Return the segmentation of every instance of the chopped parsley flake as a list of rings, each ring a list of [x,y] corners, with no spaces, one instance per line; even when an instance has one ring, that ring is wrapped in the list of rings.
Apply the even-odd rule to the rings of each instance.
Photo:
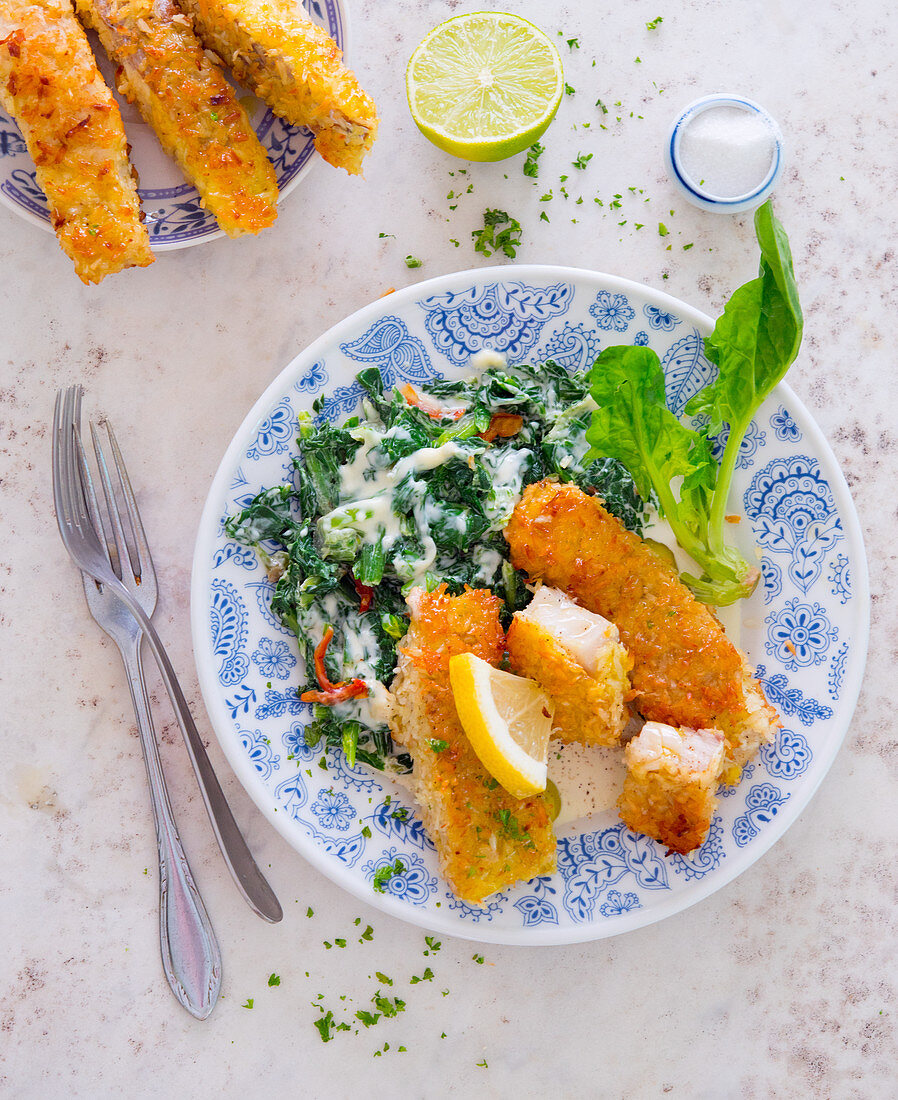
[[[529,148],[523,168],[523,175],[535,178],[538,174],[538,159],[545,150],[543,146],[537,142]]]
[[[395,235],[382,232],[378,235],[380,239],[391,238],[395,239]]]
[[[248,998],[246,1002],[240,1007],[247,1009],[253,1009],[254,1005],[254,998]]]
[[[485,210],[484,215],[484,229],[472,231],[475,251],[488,256],[500,251],[510,258],[516,258],[517,247],[521,244],[522,228],[519,222],[502,210]]]
[[[425,937],[425,941],[430,951],[435,952],[441,949],[441,941],[436,941],[434,936],[427,935]]]
[[[406,1002],[398,997],[392,999],[382,994],[378,991],[372,999],[373,1002],[384,1018],[389,1018],[394,1017],[405,1010]]]
[[[370,923],[360,935],[359,942],[367,941],[371,941],[373,938],[373,929]]]
[[[393,979],[389,977],[382,972],[378,971],[375,971],[375,975],[380,982],[385,985],[392,986],[393,984]]]
[[[568,45],[571,50],[579,48],[579,38],[571,38],[566,40]]]
[[[646,22],[646,27],[648,31],[655,30],[663,21],[663,17],[659,16],[650,21]]]
[[[277,974],[273,973],[268,977],[268,986],[271,987],[279,986],[281,983],[281,978]]]
[[[349,1030],[349,1025],[345,1023],[336,1024],[332,1011],[328,1010],[326,1014],[314,1022],[314,1026],[318,1029],[323,1042],[329,1042],[333,1037],[332,1030]]]
[[[588,154],[579,154],[576,159],[572,164],[575,168],[582,170],[585,169],[588,163],[592,158],[594,154],[590,153]]]
[[[313,917],[315,911],[311,908],[313,907],[308,907],[307,910],[306,914],[307,918],[309,918]]]
[[[472,960],[479,965],[481,965],[485,962],[483,954],[476,954],[472,956]]]
[[[396,859],[393,864],[382,867],[375,873],[373,881],[373,886],[376,892],[384,893],[386,883],[395,876],[403,874],[406,869],[401,860]]]
[[[475,1064],[479,1067],[486,1068],[488,1068],[488,1064],[485,1058],[483,1060]]]
[[[658,232],[660,237],[666,237],[669,233],[669,231],[665,224],[659,222],[658,227]]]
[[[448,741],[439,739],[430,739],[430,748],[436,753],[444,752],[448,747]],[[397,817],[397,813],[394,811],[393,818]],[[405,815],[407,818],[407,810]]]
[[[407,255],[405,259],[406,266],[411,269],[423,266],[423,261],[414,257],[411,255]]]
[[[570,84],[564,83],[564,89],[565,95],[571,96],[575,94],[575,90]]]

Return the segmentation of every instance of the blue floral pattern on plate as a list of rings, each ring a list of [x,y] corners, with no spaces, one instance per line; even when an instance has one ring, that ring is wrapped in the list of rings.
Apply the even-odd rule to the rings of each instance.
[[[688,857],[666,855],[662,846],[626,830],[612,809],[558,829],[558,872],[497,894],[480,907],[455,898],[440,876],[436,854],[407,792],[389,778],[348,763],[341,752],[304,741],[312,709],[296,696],[303,672],[297,644],[267,608],[272,588],[260,566],[252,569],[223,530],[223,518],[289,471],[296,412],[306,410],[335,421],[358,410],[362,394],[353,373],[376,363],[393,382],[420,382],[440,372],[459,377],[474,352],[490,347],[517,361],[552,357],[570,368],[583,367],[608,343],[642,341],[657,352],[664,368],[669,405],[678,412],[715,372],[703,351],[704,320],[665,296],[610,277],[550,268],[511,267],[449,276],[398,292],[343,324],[297,359],[271,388],[237,436],[213,486],[198,545],[194,587],[197,663],[207,704],[223,748],[253,797],[290,842],[332,878],[392,913],[436,930],[502,942],[559,943],[616,934],[683,907],[737,875],[794,818],[833,759],[854,702],[863,660],[867,590],[862,545],[846,491],[831,455],[810,445],[817,436],[799,402],[783,387],[761,408],[751,433],[750,466],[736,471],[733,507],[743,500],[748,523],[734,529],[761,545],[763,582],[745,609],[742,644],[786,727],[746,770],[742,784],[724,790],[706,845]],[[376,872],[398,858],[405,870],[386,881],[383,895],[370,888]]]
[[[839,632],[831,626],[823,606],[817,603],[804,603],[794,597],[775,613],[768,616],[766,620],[769,624],[768,640],[765,644],[766,653],[774,655],[784,669],[790,670],[823,663],[831,642],[837,638]]]
[[[635,311],[630,305],[627,295],[602,290],[598,294],[595,301],[590,307],[590,313],[595,319],[596,323],[600,329],[620,334],[625,332],[635,316]]]
[[[151,173],[136,163],[144,184],[138,187],[152,248],[171,249],[199,243],[223,235],[214,216],[204,208],[198,190],[185,181],[166,186],[151,186]],[[10,116],[0,107],[0,197],[8,207],[49,230],[50,218],[46,197],[37,183],[34,167],[18,128]],[[274,168],[281,197],[290,191],[311,163],[315,153],[313,136],[307,129],[294,127],[275,116],[271,110],[263,110],[254,126],[261,142]],[[303,0],[309,17],[323,27],[342,50],[346,50],[346,20],[342,0]],[[173,181],[179,173],[173,165],[169,176]]]
[[[601,337],[597,332],[588,328],[582,323],[575,325],[566,322],[562,329],[554,334],[544,345],[539,354],[541,361],[552,360],[572,371],[590,369],[601,350]]]
[[[431,363],[430,358],[422,341],[410,335],[406,326],[399,318],[388,316],[377,321],[357,340],[339,345],[342,351],[351,358],[366,366],[377,366],[380,370],[387,390],[404,381],[420,383],[435,376],[436,372]]]
[[[835,506],[828,481],[823,477],[816,459],[803,454],[770,460],[754,477],[743,499],[746,513],[754,522],[757,539],[762,549],[788,557],[788,573],[795,585],[805,594],[815,585],[820,576],[826,556],[842,538],[842,523]]]
[[[691,333],[678,339],[669,346],[662,360],[665,376],[667,404],[677,415],[682,416],[688,401],[709,382],[715,369],[704,354],[704,340],[697,329]]]
[[[543,288],[510,282],[471,288],[460,293],[452,292],[430,296],[418,303],[425,314],[425,326],[435,348],[453,364],[460,367],[466,366],[472,355],[486,348],[505,354],[511,361],[523,361],[535,345],[545,324],[553,318],[567,313],[574,295],[573,288],[563,283]]]

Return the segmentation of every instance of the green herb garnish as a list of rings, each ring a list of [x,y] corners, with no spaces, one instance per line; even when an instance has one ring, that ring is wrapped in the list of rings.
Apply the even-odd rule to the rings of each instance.
[[[373,887],[375,891],[384,893],[386,884],[394,877],[403,874],[406,869],[401,860],[396,859],[393,864],[382,867],[376,871],[373,880]]]
[[[405,262],[407,268],[414,269],[423,266],[423,261],[414,257],[411,255],[406,255]]]
[[[543,146],[537,142],[530,147],[527,154],[523,168],[523,175],[535,178],[538,176],[538,162],[539,158],[545,150]]]
[[[501,252],[512,259],[516,257],[517,247],[521,244],[522,228],[519,222],[502,210],[485,210],[484,215],[484,228],[471,233],[475,251],[490,257],[496,252]]]

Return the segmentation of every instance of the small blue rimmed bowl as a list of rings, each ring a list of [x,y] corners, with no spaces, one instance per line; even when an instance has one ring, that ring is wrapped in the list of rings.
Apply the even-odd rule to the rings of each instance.
[[[778,182],[784,163],[784,142],[782,132],[773,117],[756,102],[738,95],[716,93],[694,101],[674,120],[665,149],[667,166],[673,180],[687,200],[701,209],[724,213],[738,213],[754,209],[768,198]],[[769,136],[770,159],[738,185],[713,188],[713,171],[701,173],[697,169],[698,154],[689,152],[689,139],[691,127],[702,116],[719,110],[721,119],[735,120],[734,111],[744,113],[756,135]],[[732,147],[714,137],[705,135],[708,157],[726,158],[732,152]],[[709,162],[705,167],[712,169],[721,167]]]

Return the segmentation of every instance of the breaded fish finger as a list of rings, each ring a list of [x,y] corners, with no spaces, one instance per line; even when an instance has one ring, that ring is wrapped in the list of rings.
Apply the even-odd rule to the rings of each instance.
[[[52,223],[62,250],[73,260],[78,277],[85,283],[98,283],[107,275],[129,267],[150,265],[154,259],[141,218],[139,199],[127,152],[127,144],[119,108],[97,68],[89,43],[73,12],[70,0],[5,0],[0,7],[0,102],[17,121],[36,167],[38,183],[47,195]]]
[[[574,486],[544,481],[527,488],[505,531],[514,566],[564,591],[591,610],[613,621],[635,663],[630,677],[636,694],[635,705],[645,718],[679,727],[721,729],[727,738],[724,781],[736,782],[739,769],[779,727],[778,715],[766,701],[743,658],[708,607],[698,602],[666,561],[604,509],[599,501]]]
[[[507,635],[507,647],[512,670],[537,682],[554,702],[554,737],[564,741],[606,746],[617,745],[629,715],[624,702],[630,690],[628,675],[633,662],[620,642],[618,629],[614,624],[581,606],[558,590],[542,585],[527,608],[515,614]]]
[[[446,595],[445,584],[431,594],[415,588],[410,595],[411,627],[400,645],[399,671],[392,687],[396,703],[392,734],[413,755],[415,792],[425,827],[436,847],[442,873],[460,899],[477,904],[496,891],[555,870],[555,840],[547,802],[543,794],[519,800],[507,793],[486,771],[471,746],[458,719],[449,680],[449,658],[458,653],[472,653],[495,666],[502,660],[505,639],[498,617],[500,601],[487,590],[470,590],[456,597]]]
[[[631,830],[650,836],[667,846],[670,852],[687,854],[702,844],[707,837],[717,802],[715,792],[724,751],[724,735],[717,729],[679,729],[657,722],[647,722],[640,733],[629,742],[624,753],[627,771],[624,788],[619,800],[621,818]]]
[[[328,163],[359,175],[362,161],[373,145],[377,131],[378,119],[375,104],[359,85],[354,73],[343,65],[341,50],[325,31],[304,16],[299,0],[178,0],[182,8],[193,16],[197,30],[207,47],[215,51],[233,71],[236,78],[270,106],[274,113],[295,125],[308,127],[314,135],[316,149]]]
[[[153,128],[164,150],[177,162],[223,230],[231,237],[257,232],[273,223],[277,215],[277,183],[275,173],[241,103],[220,69],[209,60],[187,17],[169,0],[75,0],[81,19],[97,32],[110,59],[119,66],[119,90],[135,103],[147,123]]]

